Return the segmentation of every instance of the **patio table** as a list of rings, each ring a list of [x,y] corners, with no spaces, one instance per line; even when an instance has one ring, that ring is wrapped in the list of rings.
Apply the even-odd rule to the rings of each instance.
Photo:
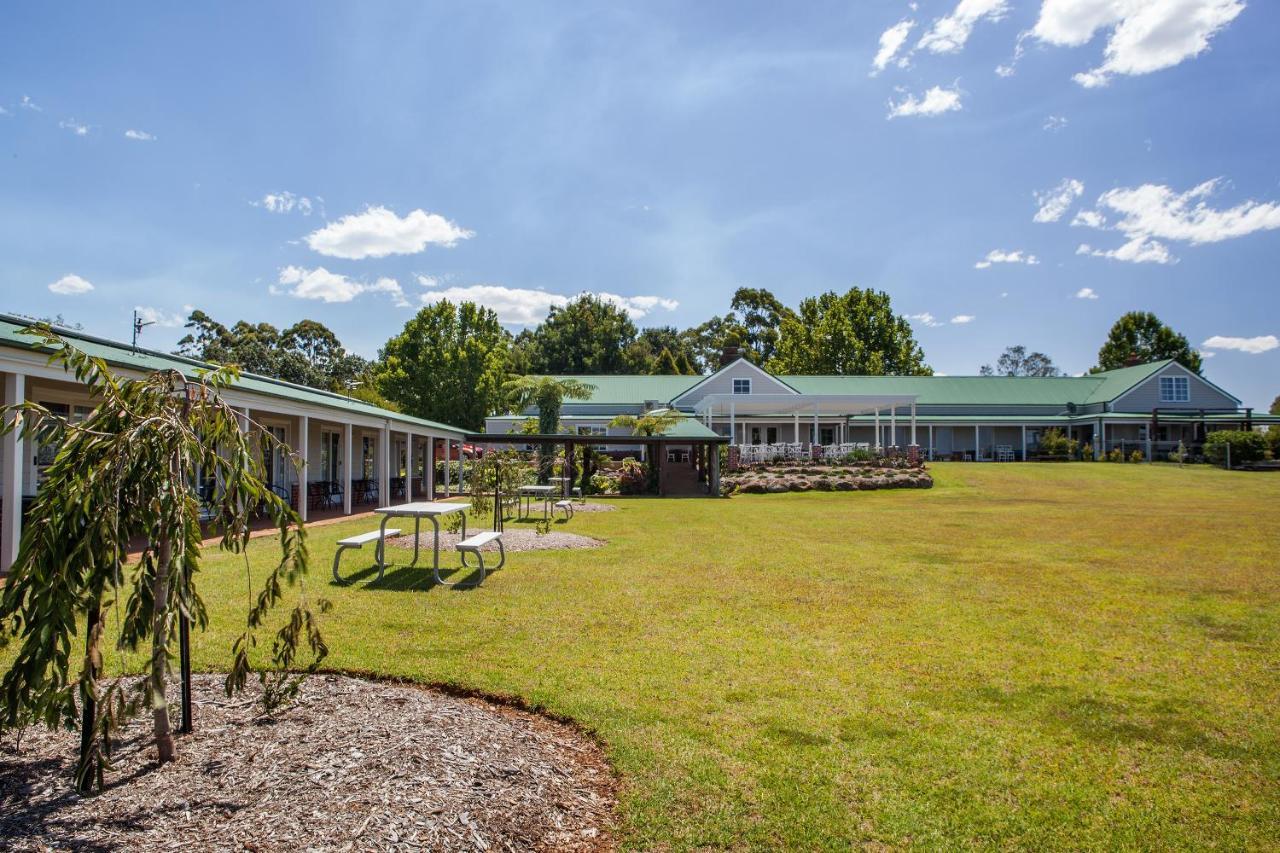
[[[549,520],[549,502],[555,491],[555,487],[547,485],[527,485],[519,487],[517,495],[526,500],[528,508],[521,514],[521,518],[527,518],[531,513],[532,502],[535,497],[542,497],[544,509],[544,520]]]
[[[380,526],[376,558],[378,569],[378,581],[382,580],[385,569],[385,533],[388,521],[394,517],[410,517],[414,519],[414,555],[412,565],[416,565],[419,554],[419,537],[421,519],[426,518],[431,521],[434,529],[433,554],[433,575],[436,583],[444,583],[439,575],[440,517],[455,513],[462,512],[462,539],[466,539],[466,511],[471,506],[467,503],[441,502],[422,501],[376,508],[375,512],[383,516]]]

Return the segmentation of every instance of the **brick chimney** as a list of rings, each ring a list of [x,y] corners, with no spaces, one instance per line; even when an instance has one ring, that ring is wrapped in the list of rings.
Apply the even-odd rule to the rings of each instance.
[[[722,349],[718,366],[723,367],[735,361],[744,357],[744,352],[743,347],[735,343],[730,342],[725,344]]]
[[[1131,352],[1125,360],[1124,365],[1126,367],[1133,367],[1143,363],[1137,353]]]

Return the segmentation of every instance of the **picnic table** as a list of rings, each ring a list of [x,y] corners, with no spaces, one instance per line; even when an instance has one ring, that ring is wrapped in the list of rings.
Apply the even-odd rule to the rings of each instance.
[[[549,520],[549,502],[555,491],[555,487],[548,485],[526,485],[518,487],[517,496],[527,502],[528,508],[521,513],[521,518],[527,518],[531,514],[532,502],[535,497],[542,497],[544,509],[544,520]]]
[[[439,573],[440,517],[456,513],[462,513],[462,539],[466,540],[466,511],[471,506],[467,503],[421,501],[375,508],[374,512],[383,516],[380,526],[377,552],[378,580],[382,580],[385,569],[385,535],[388,522],[393,517],[414,518],[414,555],[411,565],[416,565],[419,554],[419,535],[421,518],[430,519],[434,529],[433,556],[433,573],[436,583],[443,583]]]

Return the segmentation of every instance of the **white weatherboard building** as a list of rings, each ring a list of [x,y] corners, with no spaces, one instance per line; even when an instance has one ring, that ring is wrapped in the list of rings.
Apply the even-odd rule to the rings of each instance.
[[[1034,459],[1042,433],[1055,427],[1100,454],[1111,449],[1141,450],[1147,458],[1156,458],[1183,443],[1191,450],[1199,446],[1209,430],[1280,423],[1279,417],[1252,413],[1232,394],[1170,359],[1080,377],[924,376],[782,376],[769,373],[742,357],[729,359],[711,376],[634,375],[572,377],[595,387],[589,400],[565,400],[562,419],[567,428],[581,435],[601,435],[601,446],[609,450],[608,436],[628,434],[628,429],[608,426],[613,417],[667,407],[676,409],[742,448],[777,445],[864,445],[871,449],[918,447],[927,458],[981,461]],[[486,429],[492,433],[510,432],[531,415],[531,411],[489,418]]]
[[[222,393],[225,400],[292,448],[306,462],[301,472],[283,454],[266,461],[267,477],[276,492],[293,503],[303,518],[365,511],[376,503],[400,502],[456,489],[460,466],[445,464],[446,477],[438,484],[430,458],[460,459],[464,429],[388,411],[338,394],[244,373],[237,384]],[[3,381],[3,402],[7,405],[25,400],[41,403],[54,412],[73,419],[88,415],[94,404],[84,387],[58,365],[52,365],[34,338],[19,333],[30,322],[0,314],[0,377]],[[5,435],[0,453],[0,573],[7,571],[16,556],[21,533],[22,506],[35,495],[45,468],[52,462],[56,448],[38,446],[13,434]],[[189,376],[204,363],[58,329],[68,342],[89,354],[104,359],[113,370],[126,377],[140,377],[155,370],[172,369]]]

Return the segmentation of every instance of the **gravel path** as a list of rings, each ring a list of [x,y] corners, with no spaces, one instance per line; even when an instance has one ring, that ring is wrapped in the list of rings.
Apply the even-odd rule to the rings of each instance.
[[[515,552],[541,550],[580,549],[602,547],[606,542],[589,537],[554,529],[545,534],[539,536],[533,528],[508,526],[504,531],[502,541],[506,552]],[[461,537],[459,533],[452,533],[442,530],[440,536],[441,555],[452,551]],[[430,551],[433,545],[433,535],[429,526],[418,535],[420,548],[425,550],[428,569],[430,566]],[[388,544],[394,547],[412,549],[414,536],[410,534],[387,539]],[[491,550],[496,554],[497,546],[486,546],[485,554]],[[477,532],[470,528],[469,533]]]
[[[26,730],[16,753],[12,732],[0,740],[0,848],[19,850],[394,850],[613,850],[614,778],[596,744],[571,727],[531,713],[420,688],[322,674],[307,680],[296,703],[265,719],[254,694],[228,700],[222,692],[222,676],[202,675],[195,678],[196,733],[178,739],[179,761],[157,768],[146,717],[134,720],[114,754],[116,765],[101,796],[82,798],[71,791],[70,775],[78,742],[77,734],[38,728]]]

